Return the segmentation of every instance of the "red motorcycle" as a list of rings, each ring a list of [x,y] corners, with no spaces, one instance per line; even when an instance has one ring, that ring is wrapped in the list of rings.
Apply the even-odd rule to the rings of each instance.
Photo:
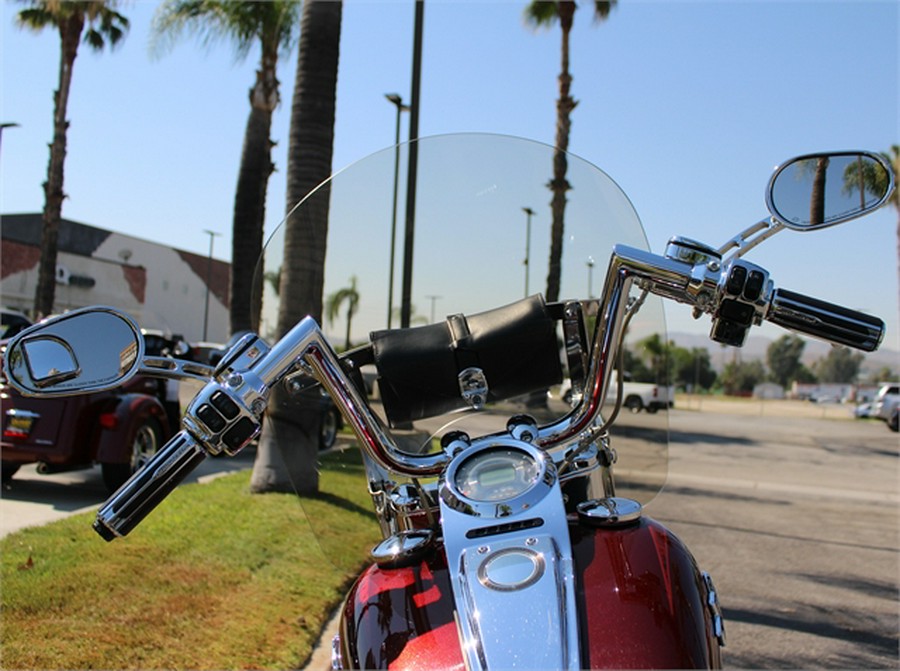
[[[789,160],[775,171],[766,194],[770,216],[716,248],[681,236],[671,239],[663,255],[651,254],[633,207],[617,185],[595,166],[541,144],[500,136],[464,135],[419,140],[415,210],[406,214],[402,293],[394,299],[394,234],[390,246],[358,243],[386,239],[397,219],[395,169],[408,162],[411,145],[385,151],[340,172],[305,198],[269,244],[259,277],[280,277],[280,291],[263,288],[262,328],[289,319],[290,286],[304,272],[297,251],[321,253],[325,260],[324,296],[334,295],[349,282],[360,308],[346,328],[370,332],[366,343],[339,356],[316,321],[304,317],[273,344],[251,333],[240,340],[215,368],[145,359],[139,329],[128,317],[105,307],[65,315],[23,333],[12,342],[3,361],[8,377],[24,393],[53,396],[106,388],[138,373],[208,380],[186,412],[181,432],[99,510],[94,528],[107,541],[127,534],[207,455],[234,454],[259,435],[265,411],[274,414],[315,381],[331,396],[356,438],[382,537],[346,597],[333,657],[334,668],[442,669],[720,667],[725,634],[715,586],[679,539],[643,511],[666,480],[666,413],[620,413],[623,381],[654,338],[665,338],[660,299],[671,299],[711,318],[710,338],[719,343],[741,347],[750,329],[763,321],[869,352],[878,347],[885,329],[880,319],[775,286],[767,270],[744,259],[747,252],[782,228],[805,232],[851,220],[883,205],[893,188],[893,173],[878,155],[860,152],[809,155]],[[378,330],[399,302],[404,321],[415,322],[414,294],[450,317],[424,326]],[[550,200],[547,185],[553,159],[569,162],[563,196],[532,221],[535,206]],[[529,286],[547,275],[557,280],[562,294],[587,298],[547,302]],[[609,258],[599,296],[592,295],[595,260]],[[298,237],[325,218],[328,237]],[[342,538],[332,530],[321,535],[323,549]]]

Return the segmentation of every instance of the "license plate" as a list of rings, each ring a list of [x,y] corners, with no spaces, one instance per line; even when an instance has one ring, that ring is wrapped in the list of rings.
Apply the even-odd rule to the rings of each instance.
[[[40,416],[36,413],[20,410],[12,409],[7,411],[7,421],[3,432],[4,437],[22,439],[28,438],[35,420]]]

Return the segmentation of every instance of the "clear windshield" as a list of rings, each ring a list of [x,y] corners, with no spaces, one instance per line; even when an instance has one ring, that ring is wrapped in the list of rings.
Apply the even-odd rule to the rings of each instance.
[[[448,315],[480,313],[546,291],[551,244],[554,148],[543,144],[505,136],[474,134],[439,136],[419,140],[409,295],[410,327],[443,321]],[[343,170],[304,199],[268,241],[261,267],[257,270],[262,296],[259,333],[270,342],[278,338],[280,310],[283,328],[299,320],[310,306],[291,316],[287,303],[310,288],[310,273],[305,269],[319,253],[324,259],[321,325],[338,351],[366,344],[372,332],[401,326],[406,243],[408,237],[407,188],[410,144],[379,152]],[[566,154],[567,165],[559,299],[587,301],[601,295],[610,253],[616,243],[647,249],[646,239],[635,211],[625,194],[605,173],[582,159]],[[562,383],[482,408],[408,422],[394,422],[394,432],[411,452],[439,450],[438,437],[451,430],[463,430],[474,437],[503,429],[509,416],[521,413],[533,414],[542,425],[571,411],[571,398],[581,389],[578,379],[572,384],[561,330],[558,352],[563,372]],[[629,412],[623,409],[611,431],[618,460],[616,471],[619,494],[646,501],[653,497],[665,479],[667,430],[665,413]],[[666,366],[654,354],[666,340],[661,304],[650,297],[628,327],[625,358],[628,383],[657,383]],[[377,368],[369,366],[362,369],[372,408],[382,413]],[[523,350],[519,368],[528,369],[531,354]],[[353,445],[352,436],[341,437],[338,446]],[[313,300],[318,291],[314,286],[306,300]],[[367,489],[360,469],[360,491]]]

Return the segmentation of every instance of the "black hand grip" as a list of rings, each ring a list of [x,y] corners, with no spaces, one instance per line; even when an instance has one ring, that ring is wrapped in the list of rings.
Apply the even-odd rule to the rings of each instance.
[[[107,541],[126,535],[138,524],[206,457],[206,453],[195,440],[182,430],[175,436],[137,472],[113,494],[98,512],[92,528]]]
[[[882,320],[874,316],[783,289],[776,289],[773,293],[766,319],[782,327],[824,339],[836,344],[848,346],[868,352],[874,351],[880,344],[885,332],[885,325]]]

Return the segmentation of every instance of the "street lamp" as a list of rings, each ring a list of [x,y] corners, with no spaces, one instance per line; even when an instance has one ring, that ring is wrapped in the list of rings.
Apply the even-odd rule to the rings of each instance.
[[[531,224],[531,217],[535,214],[534,210],[529,207],[523,207],[522,210],[527,214],[526,225],[526,246],[524,263],[525,269],[525,277],[524,296],[527,298],[529,294],[529,276],[530,254]]]
[[[203,342],[207,341],[208,325],[208,318],[210,295],[210,289],[212,270],[213,251],[214,239],[219,233],[209,230],[204,229],[204,233],[210,235],[206,283],[206,292],[203,331]]]
[[[385,94],[386,99],[397,107],[395,134],[395,157],[392,214],[389,272],[387,327],[391,329],[395,257],[396,225],[398,198],[398,188],[400,153],[400,136],[401,112],[410,110],[409,106],[404,105],[399,94]]]

